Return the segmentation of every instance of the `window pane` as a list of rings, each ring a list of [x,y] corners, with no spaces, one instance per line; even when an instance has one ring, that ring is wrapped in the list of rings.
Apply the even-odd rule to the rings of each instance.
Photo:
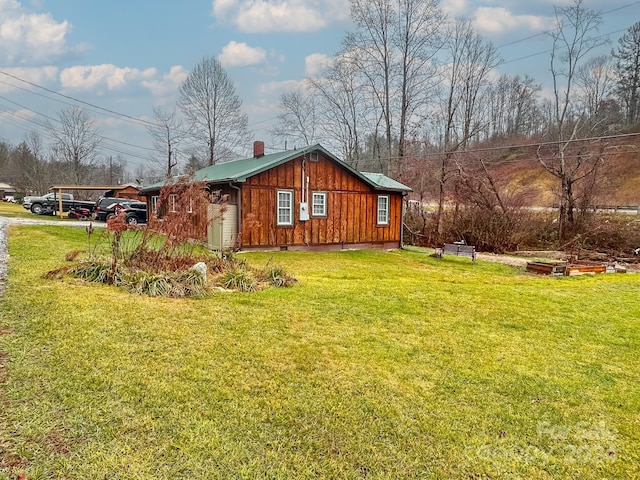
[[[293,224],[292,211],[292,192],[284,191],[278,191],[278,203],[277,220],[277,224],[282,225],[289,225]]]
[[[378,207],[377,224],[388,224],[388,214],[389,210],[388,197],[386,196],[378,196]]]
[[[313,193],[312,200],[313,204],[312,205],[312,214],[315,216],[326,216],[326,193]]]

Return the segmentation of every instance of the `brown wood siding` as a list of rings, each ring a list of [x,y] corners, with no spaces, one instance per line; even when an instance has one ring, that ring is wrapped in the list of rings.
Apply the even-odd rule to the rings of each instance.
[[[310,220],[305,222],[299,220],[299,206],[302,196],[302,158],[296,159],[252,177],[242,184],[242,247],[251,248],[289,246],[309,246],[361,244],[391,242],[399,242],[402,201],[402,194],[375,191],[368,185],[333,161],[320,155],[318,162],[306,161],[306,174],[309,178],[309,202]],[[290,190],[294,191],[293,206],[294,226],[277,226],[277,190]],[[377,226],[377,200],[379,195],[389,195],[389,226]],[[327,217],[313,217],[312,212],[312,192],[326,192]]]

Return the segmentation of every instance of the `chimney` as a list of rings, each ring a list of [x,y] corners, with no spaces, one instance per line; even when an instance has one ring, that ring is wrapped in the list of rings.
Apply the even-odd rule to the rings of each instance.
[[[253,148],[254,154],[254,158],[259,158],[264,156],[265,155],[264,150],[265,149],[263,141],[254,141]]]

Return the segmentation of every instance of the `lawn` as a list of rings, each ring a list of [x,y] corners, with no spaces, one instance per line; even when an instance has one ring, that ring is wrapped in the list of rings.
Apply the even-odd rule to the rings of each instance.
[[[0,479],[14,479],[21,473],[32,479],[377,478],[528,478],[637,478],[640,474],[640,332],[639,274],[560,278],[536,277],[503,265],[453,257],[438,259],[417,251],[350,251],[326,253],[279,252],[242,254],[253,265],[280,264],[299,279],[297,287],[249,293],[216,292],[203,299],[160,299],[131,295],[116,288],[40,278],[43,272],[64,264],[64,254],[87,244],[82,230],[53,226],[20,226],[11,229],[9,287],[0,304],[0,428]]]
[[[5,202],[0,201],[0,216],[11,218],[24,218],[34,220],[52,220],[77,222],[79,220],[68,219],[66,213],[62,219],[58,216],[48,215],[37,215],[27,210],[20,204]]]

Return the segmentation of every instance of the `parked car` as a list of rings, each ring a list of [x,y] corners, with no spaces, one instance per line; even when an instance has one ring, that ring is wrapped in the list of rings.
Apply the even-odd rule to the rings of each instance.
[[[105,221],[113,217],[121,210],[125,210],[125,216],[131,224],[147,222],[146,209],[146,203],[127,199],[111,197],[102,197],[95,203],[94,214],[95,220],[101,221]]]
[[[93,211],[95,220],[101,221],[105,221],[112,216],[115,215],[117,210],[121,208],[127,208],[132,203],[136,203],[144,205],[146,209],[146,204],[127,199],[112,197],[100,197],[95,204]]]
[[[131,225],[135,225],[141,223],[147,223],[147,213],[146,204],[141,202],[131,202],[128,207],[124,208],[125,222]]]
[[[54,214],[59,207],[59,199],[62,198],[62,208],[63,212],[67,212],[71,207],[83,207],[92,209],[94,205],[94,202],[75,200],[72,194],[64,193],[63,192],[59,198],[56,192],[52,192],[42,196],[25,196],[23,200],[23,207],[35,214],[42,215],[48,214],[46,215]]]

